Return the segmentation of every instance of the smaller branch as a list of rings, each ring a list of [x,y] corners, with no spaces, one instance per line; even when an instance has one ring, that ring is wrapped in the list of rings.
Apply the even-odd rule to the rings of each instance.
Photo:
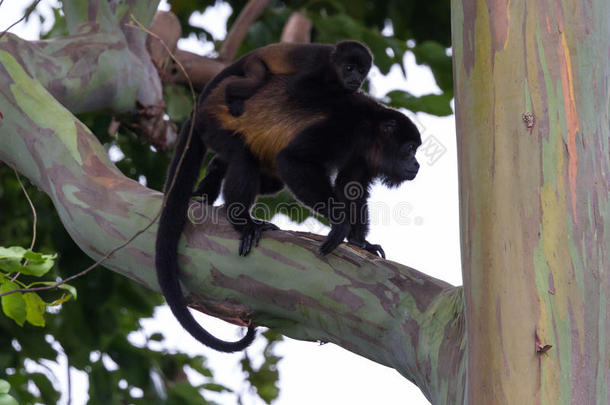
[[[118,245],[105,254],[103,257],[82,271],[58,282],[54,284],[41,287],[25,288],[11,290],[0,294],[0,297],[19,292],[34,292],[54,289],[79,277],[83,276],[100,265],[113,254],[128,245],[140,235],[147,231],[157,220],[160,215],[160,211],[146,226],[137,232],[131,237],[124,242]]]
[[[37,218],[37,212],[33,203],[17,171],[13,168],[17,180],[29,204],[32,211],[33,217],[33,235],[29,250],[33,250],[36,240]]]
[[[242,10],[240,14],[235,21],[224,42],[220,51],[217,59],[223,62],[228,62],[232,61],[236,54],[239,47],[243,41],[251,24],[260,16],[268,4],[270,0],[250,0]]]
[[[13,168],[17,180],[29,204],[33,214],[33,234],[32,239],[29,250],[33,250],[36,240],[37,218],[37,213],[34,205],[17,171]],[[15,282],[22,272],[17,272],[14,276],[10,281]],[[28,260],[24,260],[24,265],[28,264]]]
[[[188,84],[189,78],[195,89],[201,91],[212,78],[228,65],[221,61],[178,49],[175,54],[176,58],[184,68],[184,71],[175,67],[171,68],[168,75],[167,80],[172,83],[179,84]]]
[[[311,32],[312,24],[310,19],[305,14],[298,12],[293,12],[287,22],[284,26],[281,37],[281,42],[303,43],[307,43],[311,42]]]
[[[177,44],[182,32],[179,20],[172,12],[158,11],[155,15],[150,25],[149,30],[157,35],[148,35],[146,39],[146,45],[151,58],[160,74],[162,79],[172,60],[171,55],[167,52],[166,47],[170,49],[171,52],[175,52]]]

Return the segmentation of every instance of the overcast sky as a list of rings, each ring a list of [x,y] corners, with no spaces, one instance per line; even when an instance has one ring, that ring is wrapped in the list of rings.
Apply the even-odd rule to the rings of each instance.
[[[440,118],[421,113],[416,115],[405,111],[419,126],[426,149],[420,148],[417,156],[422,168],[415,180],[404,184],[399,188],[390,190],[378,184],[373,187],[370,202],[372,220],[368,241],[382,245],[388,258],[456,285],[461,284],[458,209],[457,167],[454,117]],[[275,405],[345,404],[356,405],[382,404],[387,405],[429,405],[419,389],[393,370],[352,354],[332,344],[323,345],[286,339],[276,350],[284,359],[279,363],[281,394]],[[143,331],[133,336],[134,342],[143,341],[143,335],[161,331],[165,334],[167,347],[193,354],[203,354],[208,357],[219,383],[243,392],[238,364],[241,354],[220,354],[203,347],[182,329],[165,306],[158,309],[154,319],[143,322]],[[398,66],[394,66],[390,74],[384,77],[374,68],[370,74],[372,95],[379,97],[394,89],[405,89],[416,95],[439,92],[429,69],[416,66],[413,55],[408,53],[404,61],[408,76],[405,82]],[[218,39],[224,38],[226,20],[231,12],[230,6],[220,3],[215,9],[193,18],[192,23],[202,25]],[[0,32],[23,15],[23,1],[7,0],[0,7]],[[198,313],[197,318],[216,335],[230,339],[236,338],[236,327]],[[313,220],[297,226],[283,217],[275,217],[274,222],[283,229],[305,230],[325,234],[328,229]],[[86,404],[87,392],[84,375],[74,370],[72,405]],[[10,31],[26,39],[37,39],[41,24],[33,17],[29,22],[17,25]],[[210,44],[200,43],[195,37],[180,42],[180,47],[203,54],[209,53],[213,48]],[[43,0],[37,8],[49,16],[51,0]],[[260,358],[261,347],[255,343],[248,351],[252,358]],[[224,395],[211,398],[224,405],[233,405],[234,401]],[[245,405],[263,405],[253,396],[245,401]],[[64,359],[58,359],[61,368]],[[114,367],[108,360],[107,367]]]

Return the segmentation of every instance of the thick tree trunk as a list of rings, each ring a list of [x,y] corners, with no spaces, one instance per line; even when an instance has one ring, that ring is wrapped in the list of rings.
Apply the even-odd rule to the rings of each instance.
[[[610,80],[610,3],[605,0],[510,1],[453,0],[453,49],[459,160],[463,264],[468,342],[467,404],[610,404],[610,312],[607,305],[610,294],[610,142],[609,114]]]

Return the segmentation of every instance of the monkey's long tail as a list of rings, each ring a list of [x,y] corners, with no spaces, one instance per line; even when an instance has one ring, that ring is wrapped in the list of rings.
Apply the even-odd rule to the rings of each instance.
[[[178,250],[178,243],[187,219],[187,213],[192,191],[200,170],[206,150],[205,146],[196,130],[192,133],[190,143],[188,141],[191,123],[190,118],[183,125],[168,173],[168,179],[165,188],[165,204],[160,217],[156,242],[156,256],[155,260],[158,280],[162,293],[174,315],[180,323],[192,336],[205,345],[222,352],[230,352],[241,351],[250,345],[255,337],[255,330],[253,326],[248,327],[247,333],[240,341],[230,342],[216,338],[199,325],[187,307],[179,281]]]

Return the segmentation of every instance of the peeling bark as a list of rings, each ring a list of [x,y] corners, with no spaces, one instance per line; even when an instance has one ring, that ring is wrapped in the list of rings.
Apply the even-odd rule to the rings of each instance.
[[[610,294],[610,129],[609,125],[610,81],[610,3],[604,0],[559,0],[550,2],[456,0],[452,2],[454,65],[460,180],[462,246],[468,343],[468,404],[610,404],[610,312],[607,305]]]

